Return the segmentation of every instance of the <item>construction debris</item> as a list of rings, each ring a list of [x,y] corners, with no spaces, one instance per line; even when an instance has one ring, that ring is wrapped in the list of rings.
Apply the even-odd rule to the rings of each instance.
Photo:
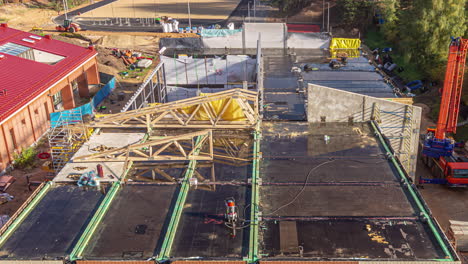
[[[448,235],[454,243],[454,246],[457,251],[468,251],[468,222],[464,221],[461,221],[449,220],[450,226],[449,225]]]
[[[4,192],[14,183],[16,179],[12,176],[6,175],[2,176],[0,176],[0,191]]]

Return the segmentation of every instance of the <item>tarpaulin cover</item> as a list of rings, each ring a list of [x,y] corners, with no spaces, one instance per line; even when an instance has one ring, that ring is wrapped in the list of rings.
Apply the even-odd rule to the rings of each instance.
[[[332,38],[330,45],[330,49],[332,50],[337,49],[357,49],[360,47],[361,43],[360,39],[342,38]]]
[[[247,120],[242,109],[235,100],[230,100],[229,98],[227,99],[216,100],[209,103],[211,107],[207,109],[214,111],[213,115],[218,116],[222,112],[227,103],[229,104],[226,110],[222,113],[221,118],[226,121],[243,121]],[[205,121],[210,120],[209,116],[204,108],[200,108],[200,110],[195,114],[194,119],[196,120]],[[197,106],[190,106],[181,109],[186,113],[190,115],[196,110]],[[201,93],[200,96],[204,96],[208,97],[213,94]]]
[[[200,38],[194,38],[188,37],[186,38],[161,38],[159,42],[159,47],[161,48],[165,47],[168,49],[172,49],[193,50],[200,50],[204,47]]]
[[[202,29],[201,34],[201,36],[205,38],[218,37],[223,37],[232,35],[242,32],[242,29],[236,29],[232,30],[228,29]]]
[[[346,54],[345,57],[350,58],[358,58],[362,55],[361,54],[360,50],[356,49],[333,49],[329,52],[331,52],[331,58],[338,58],[343,57],[344,54]]]
[[[78,121],[69,119],[74,117],[70,114],[73,112],[80,111],[82,116],[87,115],[93,115],[94,109],[114,90],[115,86],[115,78],[113,77],[108,83],[101,88],[91,100],[90,102],[79,107],[63,111],[58,112],[54,112],[50,114],[51,128],[56,128],[54,127],[60,126],[64,123],[75,123]]]

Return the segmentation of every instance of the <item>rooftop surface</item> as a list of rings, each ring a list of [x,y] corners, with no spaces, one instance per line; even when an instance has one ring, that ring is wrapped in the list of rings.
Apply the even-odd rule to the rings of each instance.
[[[56,259],[60,259],[71,253],[74,245],[79,238],[85,227],[104,197],[102,193],[94,189],[90,190],[86,190],[73,185],[57,185],[48,191],[47,195],[42,199],[31,213],[26,218],[13,235],[2,247],[0,251],[0,260],[4,259],[27,260]]]
[[[367,259],[410,260],[443,258],[444,254],[427,225],[418,218],[419,212],[400,183],[396,172],[385,155],[369,124],[321,124],[293,123],[265,123],[263,130],[262,150],[263,158],[260,171],[262,179],[260,190],[263,222],[261,230],[262,242],[261,254],[268,258],[298,258],[302,257],[316,259]],[[329,137],[328,143],[324,140],[325,136]]]
[[[368,61],[365,57],[352,58],[348,59],[347,65],[338,69],[331,69],[326,61],[330,55],[321,51],[309,51],[308,53],[301,50],[295,50],[293,55],[275,54],[265,54],[264,59],[264,98],[266,106],[264,116],[266,120],[279,120],[306,121],[306,117],[304,89],[311,83],[351,92],[375,97],[386,98],[391,98],[395,97],[392,88]],[[303,71],[304,65],[307,65],[314,70],[307,72]],[[293,67],[301,68],[301,73],[295,73],[292,71]]]
[[[10,28],[5,24],[1,24],[0,29],[0,47],[8,43],[12,43],[23,46],[25,50],[36,50],[35,57],[49,53],[51,57],[65,57],[53,65],[28,59],[21,57],[10,49],[1,49],[0,52],[4,57],[0,59],[0,90],[7,89],[6,96],[0,96],[0,123],[25,105],[29,103],[36,97],[45,91],[80,65],[96,55],[96,51],[60,41],[43,37],[30,33]]]
[[[253,138],[249,133],[240,134],[215,133],[213,140],[215,157],[214,162],[199,162],[192,172],[198,183],[190,185],[184,180],[189,170],[186,162],[136,162],[130,171],[126,181],[112,197],[111,203],[104,202],[104,195],[92,188],[87,190],[73,185],[54,185],[1,248],[3,259],[10,260],[60,259],[68,256],[85,230],[91,226],[96,208],[108,207],[81,255],[82,260],[141,261],[160,258],[163,251],[168,260],[207,260],[244,261],[252,249],[251,228],[252,193],[259,189],[260,212],[258,245],[260,261],[277,260],[354,260],[405,261],[445,259],[444,251],[426,222],[421,220],[420,211],[403,185],[395,168],[388,159],[370,124],[366,123],[349,124],[343,123],[310,124],[303,122],[270,122],[262,125],[260,174],[261,184],[257,189],[251,186],[254,168],[252,160]],[[234,238],[224,221],[226,209],[225,201],[231,197],[236,201],[240,222]]]

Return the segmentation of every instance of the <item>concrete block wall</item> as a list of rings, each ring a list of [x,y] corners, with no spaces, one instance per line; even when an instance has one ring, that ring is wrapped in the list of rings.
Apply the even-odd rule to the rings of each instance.
[[[307,94],[307,118],[308,122],[366,122],[372,120],[376,120],[382,132],[388,139],[396,155],[402,164],[410,178],[415,179],[416,164],[418,155],[419,133],[422,109],[420,107],[393,102],[385,99],[372,97],[317,85],[309,84]]]

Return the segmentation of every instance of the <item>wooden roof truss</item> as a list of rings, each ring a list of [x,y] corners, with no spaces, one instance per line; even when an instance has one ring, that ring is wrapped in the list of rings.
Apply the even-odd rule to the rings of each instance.
[[[201,130],[203,131],[189,133],[175,136],[171,136],[160,139],[151,140],[146,142],[129,145],[125,147],[113,149],[92,154],[76,157],[72,160],[76,162],[126,162],[131,161],[135,162],[142,161],[183,161],[190,160],[209,161],[213,160],[213,145],[212,130]],[[205,151],[198,154],[194,151],[199,147]],[[190,149],[183,149],[182,144],[186,147],[189,143],[191,147]],[[197,144],[195,144],[197,136],[202,137]]]
[[[257,92],[240,89],[233,89],[211,94],[208,96],[200,96],[147,107],[116,114],[112,114],[101,117],[90,123],[91,127],[114,128],[145,128],[149,131],[153,128],[213,128],[221,129],[225,128],[238,129],[253,128],[257,122],[258,118],[258,96]],[[245,118],[245,121],[231,121],[222,119],[227,110],[228,111],[230,105],[235,102],[240,107]],[[215,101],[227,99],[221,110],[216,111],[210,103]],[[197,120],[197,116],[203,111],[208,120]],[[190,107],[194,110],[189,114],[184,110]]]

